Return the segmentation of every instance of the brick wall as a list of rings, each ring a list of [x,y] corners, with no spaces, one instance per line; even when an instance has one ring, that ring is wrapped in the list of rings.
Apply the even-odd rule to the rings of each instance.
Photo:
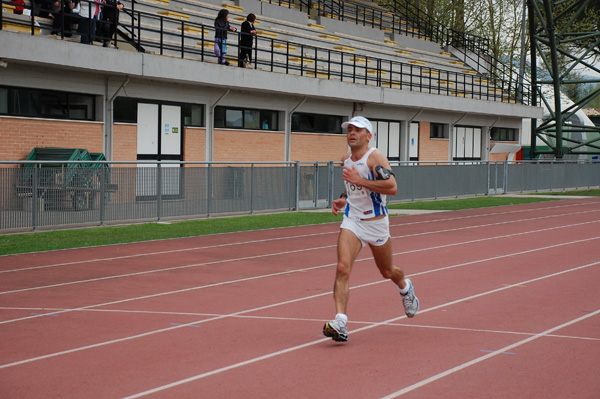
[[[103,152],[103,124],[92,122],[65,121],[19,118],[5,117],[0,117],[0,160],[24,160],[34,147],[50,147],[79,148],[86,149],[90,152]]]
[[[285,158],[285,136],[283,132],[273,132],[251,131],[246,130],[240,131],[214,129],[214,161],[248,161],[283,162]]]
[[[332,161],[341,161],[343,155],[347,153],[348,149],[346,135],[327,135],[311,134],[293,133],[291,139],[291,161],[313,162]]]
[[[186,127],[184,130],[184,146],[183,161],[205,161],[206,141],[206,128],[196,128]]]
[[[438,161],[443,162],[448,161],[448,153],[449,139],[430,139],[430,122],[420,122],[419,131],[419,161]]]
[[[137,124],[113,124],[113,161],[135,161],[137,158]]]

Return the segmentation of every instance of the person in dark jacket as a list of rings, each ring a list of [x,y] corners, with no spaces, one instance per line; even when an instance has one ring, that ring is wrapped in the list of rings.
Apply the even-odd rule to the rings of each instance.
[[[110,41],[114,36],[116,31],[119,18],[119,13],[124,7],[122,3],[118,0],[104,0],[103,3],[104,5],[102,9],[102,29],[99,33],[103,40],[103,46],[108,48]]]
[[[57,0],[54,2],[52,30],[51,35],[59,35],[64,28],[64,37],[72,37],[72,25],[77,24],[79,20],[79,0]],[[62,6],[62,12],[60,11]]]
[[[218,14],[216,18],[214,23],[215,31],[215,48],[214,46],[215,53],[218,59],[218,64],[230,65],[225,59],[225,55],[227,52],[227,35],[228,31],[237,32],[237,28],[230,26],[228,21],[229,13],[228,9],[221,9]]]
[[[245,67],[244,63],[246,60],[251,63],[252,61],[252,53],[254,38],[257,32],[254,25],[256,18],[255,14],[250,13],[242,24],[241,27],[241,32],[239,42],[239,58],[238,67]]]

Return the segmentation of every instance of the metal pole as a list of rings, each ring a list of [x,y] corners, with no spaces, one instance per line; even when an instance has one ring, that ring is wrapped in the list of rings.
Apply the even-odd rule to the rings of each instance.
[[[250,181],[250,213],[253,214],[254,212],[254,164],[251,164]]]
[[[212,193],[213,189],[212,184],[212,164],[208,164],[207,173],[208,173],[207,178],[207,217],[210,217],[211,201]]]
[[[438,197],[438,189],[437,191],[438,185],[438,179],[437,179],[439,172],[438,174],[439,165],[437,161],[435,164],[435,178],[434,195],[436,200]]]
[[[296,161],[295,166],[296,164],[296,181],[295,200],[296,204],[295,205],[295,210],[297,211],[299,210],[300,200],[300,161]]]
[[[532,81],[531,92],[531,106],[537,106],[537,89],[536,85],[537,81],[537,71],[536,48],[536,23],[532,0],[527,0],[528,9],[530,42],[531,83]],[[531,118],[530,135],[531,140],[530,147],[530,159],[535,159],[536,155],[536,151],[537,133],[536,135],[537,121],[535,118]]]
[[[508,185],[508,161],[504,161],[504,170],[503,189],[503,194],[505,194],[507,193]]]
[[[556,123],[556,133],[555,156],[557,158],[562,158],[563,154],[562,135],[563,137],[562,128],[563,126],[560,94],[561,90],[560,73],[558,64],[557,47],[554,20],[552,13],[552,6],[549,0],[545,0],[544,3],[546,14],[546,22],[549,41],[551,60],[554,91],[554,112]]]
[[[314,207],[317,207],[318,199],[318,176],[319,172],[318,167],[318,162],[315,162],[314,167],[313,191],[313,197]]]
[[[525,59],[526,51],[525,47],[526,41],[525,34],[527,26],[527,0],[523,0],[523,9],[521,39],[521,54],[519,66],[518,86],[517,91],[517,101],[523,102],[525,64]]]
[[[100,197],[99,201],[100,213],[100,219],[99,221],[101,226],[104,225],[105,215],[105,196],[107,196],[105,180],[106,178],[106,165],[100,165]]]
[[[486,184],[487,184],[485,191],[487,194],[488,195],[490,194],[490,190],[491,174],[491,161],[488,161],[487,164],[487,180]]]
[[[328,202],[328,208],[331,208],[334,198],[334,183],[335,179],[334,166],[334,162],[329,160],[328,165],[328,185],[329,189]]]
[[[162,171],[161,164],[162,163],[158,162],[156,171],[157,171],[156,181],[157,187],[156,191],[157,195],[157,220],[159,221],[161,220],[162,210]]]
[[[32,229],[34,232],[37,228],[37,219],[38,187],[38,183],[39,173],[38,168],[42,166],[39,164],[35,164],[33,169],[32,192],[32,199],[31,197],[32,203],[31,209],[32,215]]]

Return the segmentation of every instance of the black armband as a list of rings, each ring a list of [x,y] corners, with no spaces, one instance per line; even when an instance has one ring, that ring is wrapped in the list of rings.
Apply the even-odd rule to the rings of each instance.
[[[377,173],[377,180],[387,180],[394,174],[392,170],[385,168],[380,165],[376,165],[375,169]]]
[[[341,194],[339,198],[347,198],[347,196],[346,192],[345,192]]]

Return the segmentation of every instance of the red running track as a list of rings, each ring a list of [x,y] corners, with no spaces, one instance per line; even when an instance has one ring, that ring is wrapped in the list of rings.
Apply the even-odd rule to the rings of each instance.
[[[0,257],[0,398],[373,398],[600,398],[600,200],[592,198],[391,218],[394,260],[413,279],[422,307],[415,319],[406,319],[396,287],[380,277],[367,248],[361,252],[353,270],[349,308],[350,341],[339,344],[321,336],[322,324],[335,315],[331,290],[335,271],[335,247],[339,223]]]

